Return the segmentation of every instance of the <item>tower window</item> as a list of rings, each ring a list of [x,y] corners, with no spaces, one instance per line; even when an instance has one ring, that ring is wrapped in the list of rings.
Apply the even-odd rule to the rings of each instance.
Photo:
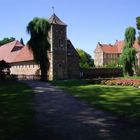
[[[60,67],[62,67],[62,64],[57,65]]]
[[[59,38],[59,48],[61,44],[61,40]]]
[[[61,39],[59,39],[58,43],[59,47],[63,47],[63,44]]]

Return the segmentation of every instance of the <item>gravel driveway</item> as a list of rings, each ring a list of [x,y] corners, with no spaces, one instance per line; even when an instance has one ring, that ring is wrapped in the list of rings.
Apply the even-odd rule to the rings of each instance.
[[[36,81],[23,81],[26,83],[34,90],[35,96],[35,102],[36,118],[37,128],[38,128],[34,139],[39,140],[140,140],[140,122],[129,121],[119,118],[116,117],[106,112],[99,110],[97,110],[83,102],[78,100],[67,93],[50,84],[51,83]]]

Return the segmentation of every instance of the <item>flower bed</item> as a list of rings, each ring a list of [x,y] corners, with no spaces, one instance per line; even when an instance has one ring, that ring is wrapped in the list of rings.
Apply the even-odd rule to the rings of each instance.
[[[104,80],[103,79],[102,84],[109,85],[117,85],[130,86],[139,87],[140,85],[140,80],[138,79],[113,79],[111,80]]]

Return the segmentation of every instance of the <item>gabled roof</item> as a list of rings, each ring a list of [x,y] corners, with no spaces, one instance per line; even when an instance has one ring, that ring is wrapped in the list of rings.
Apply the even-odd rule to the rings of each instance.
[[[13,61],[14,62],[18,62],[29,61],[33,61],[34,59],[33,55],[32,50],[29,49],[28,46],[24,46],[20,51],[16,57]]]
[[[121,41],[116,41],[114,45],[108,44],[102,44],[98,43],[98,47],[99,45],[101,49],[104,53],[118,53],[118,54],[122,53],[122,50],[124,46],[124,41],[123,40]],[[135,41],[134,45],[133,43],[133,48],[135,48],[137,52],[140,51],[140,44],[139,46],[138,41]]]
[[[23,46],[20,42],[16,40],[16,41],[11,42],[1,46],[0,49],[0,60],[6,60],[4,61],[11,63],[9,62],[13,62],[13,61],[17,55],[23,47]]]
[[[70,56],[77,55],[80,59],[80,56],[76,49],[74,47],[71,41],[69,41],[71,40],[67,38],[67,54],[68,58]]]
[[[66,26],[66,24],[62,21],[54,14],[49,18],[49,22],[52,24],[58,25],[62,25]]]
[[[118,50],[116,46],[109,44],[98,44],[101,48],[103,52],[108,53],[118,53]]]
[[[122,53],[122,50],[124,46],[124,41],[123,40],[121,41],[115,41],[117,42],[113,45],[116,46],[118,49],[118,53]],[[137,40],[136,40],[133,45],[133,48],[135,48],[137,52],[140,50],[140,45],[139,45]]]
[[[124,45],[124,41],[123,40],[121,41],[116,41],[114,45],[115,46],[117,47],[118,51],[118,53],[122,53],[122,50]]]

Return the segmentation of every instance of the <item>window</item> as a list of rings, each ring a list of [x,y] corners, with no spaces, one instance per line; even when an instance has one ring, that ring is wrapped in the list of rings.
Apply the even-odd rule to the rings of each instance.
[[[61,40],[59,38],[58,42],[58,46],[59,48],[61,44]]]
[[[62,64],[57,65],[60,67],[62,67]]]
[[[58,45],[59,47],[63,47],[63,44],[61,39],[58,40]]]
[[[71,56],[71,53],[69,52],[66,54],[69,56]]]

